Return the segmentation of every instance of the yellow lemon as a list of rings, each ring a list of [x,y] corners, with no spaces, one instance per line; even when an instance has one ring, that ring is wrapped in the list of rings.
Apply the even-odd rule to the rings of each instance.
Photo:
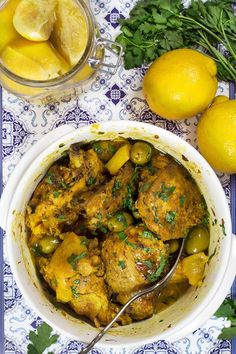
[[[16,8],[15,13],[13,17],[13,24],[16,30],[20,35],[29,40],[36,41],[44,41],[48,40],[51,34],[54,22],[55,22],[55,8],[57,1],[55,0],[21,0],[21,1]]]
[[[209,57],[195,50],[189,49],[178,49],[166,53],[154,61],[144,77],[143,88],[144,95],[151,110],[162,117],[169,119],[180,119],[189,118],[205,110],[212,101],[216,93],[218,84],[216,79],[217,69],[215,62]]]
[[[199,147],[202,154],[210,164],[214,168],[219,171],[230,174],[236,173],[236,100],[230,100],[223,96],[217,96],[210,108],[203,113],[197,128],[197,138]]]
[[[88,30],[85,16],[82,9],[72,0],[60,0],[57,5],[56,10],[56,21],[53,30],[51,39],[53,44],[59,52],[72,66],[76,65],[82,56],[85,50],[88,40]]]
[[[44,42],[33,42],[22,38],[12,42],[7,46],[5,48],[1,54],[1,58],[4,64],[9,70],[18,75],[24,78],[34,80],[46,80],[54,78],[59,76],[69,70],[69,66],[61,56],[59,55],[48,41]]]
[[[1,7],[0,8],[0,51],[10,42],[18,37],[20,37],[18,33],[15,29],[12,23],[12,18],[14,14],[16,8],[20,0],[9,0]]]

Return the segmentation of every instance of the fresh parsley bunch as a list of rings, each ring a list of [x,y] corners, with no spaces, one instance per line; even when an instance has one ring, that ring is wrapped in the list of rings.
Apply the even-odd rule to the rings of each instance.
[[[140,0],[131,11],[128,19],[120,20],[122,33],[116,39],[124,48],[124,60],[125,68],[129,69],[147,64],[166,52],[178,48],[199,48],[215,60],[218,67],[218,75],[220,79],[227,81],[234,81],[236,77],[236,17],[234,16],[233,1],[229,0],[209,0],[205,2],[198,0],[192,0],[189,7],[185,8],[181,0]]]

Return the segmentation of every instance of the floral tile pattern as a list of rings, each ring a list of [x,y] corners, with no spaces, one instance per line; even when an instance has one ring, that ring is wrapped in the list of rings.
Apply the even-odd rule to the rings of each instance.
[[[142,80],[146,71],[145,68],[127,71],[120,67],[116,75],[112,77],[104,73],[98,73],[94,79],[85,86],[83,94],[79,96],[39,107],[24,101],[3,90],[3,108],[2,117],[3,129],[2,133],[3,147],[3,182],[5,183],[23,154],[47,132],[61,125],[70,124],[79,129],[82,126],[96,122],[110,120],[128,120],[141,121],[159,126],[172,132],[189,142],[196,147],[196,131],[197,117],[183,121],[167,121],[152,113],[147,107],[142,94]],[[207,354],[231,354],[231,345],[230,341],[217,340],[218,333],[226,324],[225,320],[212,317],[204,326],[188,336],[172,344],[165,341],[160,341],[139,347],[112,349],[107,350],[96,348],[92,350],[92,354]],[[7,257],[4,242],[4,298],[5,320],[5,354],[27,354],[28,332],[35,329],[42,321],[38,316],[25,302],[14,280]],[[134,3],[134,0],[91,0],[91,5],[99,26],[101,36],[110,39],[114,39],[119,30],[118,19],[126,17]],[[83,344],[61,335],[58,342],[50,348],[55,354],[76,354],[82,348]],[[219,175],[228,200],[230,197],[229,176]],[[217,93],[228,95],[229,91],[228,85],[221,83]]]

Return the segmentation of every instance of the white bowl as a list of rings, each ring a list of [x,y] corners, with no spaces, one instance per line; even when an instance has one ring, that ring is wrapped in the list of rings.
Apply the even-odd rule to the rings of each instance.
[[[56,308],[46,297],[38,280],[26,241],[27,237],[24,219],[25,208],[36,186],[42,178],[49,166],[73,143],[104,139],[112,139],[118,136],[127,138],[147,140],[156,148],[170,154],[185,166],[196,181],[207,203],[208,208],[212,220],[217,220],[217,223],[211,224],[211,238],[209,252],[212,257],[207,267],[203,285],[198,288],[192,288],[172,306],[148,319],[125,326],[112,329],[106,334],[99,344],[100,347],[133,346],[155,341],[159,339],[165,339],[172,342],[185,336],[196,329],[212,316],[223,301],[228,292],[236,274],[236,240],[232,235],[230,214],[226,198],[220,182],[212,169],[200,154],[191,146],[182,139],[167,131],[152,125],[129,121],[112,121],[88,126],[76,130],[72,127],[64,126],[56,129],[45,136],[33,147],[24,156],[15,169],[3,193],[0,204],[2,228],[6,230],[7,249],[11,268],[17,283],[26,301],[36,312],[44,320],[54,328],[68,336],[87,343],[97,334],[99,330],[84,322]]]

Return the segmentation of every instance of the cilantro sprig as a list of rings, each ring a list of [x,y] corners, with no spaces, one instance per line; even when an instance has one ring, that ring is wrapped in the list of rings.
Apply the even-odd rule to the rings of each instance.
[[[28,344],[27,349],[27,354],[43,354],[45,350],[49,348],[52,344],[56,343],[59,337],[59,335],[55,334],[52,335],[52,329],[49,325],[44,322],[42,324],[38,326],[36,331],[30,331],[29,334],[29,339],[31,343]],[[53,352],[48,352],[48,354],[53,354]]]
[[[229,340],[236,336],[236,300],[226,298],[218,310],[216,311],[215,316],[218,317],[224,317],[228,319],[231,323],[231,325],[232,326],[223,328],[221,334],[217,337],[220,339],[225,339]]]
[[[200,48],[209,55],[216,60],[218,68],[218,75],[220,79],[228,81],[236,79],[236,18],[234,15],[233,4],[233,0],[209,0],[205,2],[198,0],[192,0],[189,8],[184,8],[182,0],[140,0],[131,11],[128,19],[120,20],[121,26],[121,33],[116,39],[124,48],[124,62],[126,70],[136,67],[140,67],[151,62],[161,55],[168,51],[179,48]],[[222,53],[222,48],[226,48],[227,58]]]

